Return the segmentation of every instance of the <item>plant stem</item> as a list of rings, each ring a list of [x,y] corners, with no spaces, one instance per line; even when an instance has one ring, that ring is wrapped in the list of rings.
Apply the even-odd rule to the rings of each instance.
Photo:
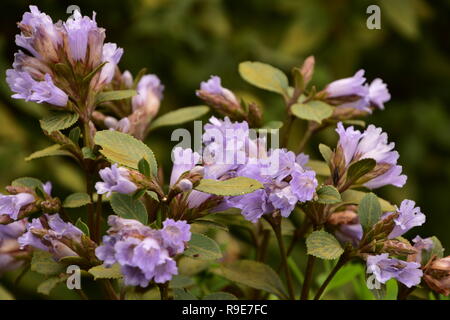
[[[319,300],[321,296],[325,290],[328,285],[334,277],[339,270],[340,270],[342,266],[344,266],[347,261],[347,259],[342,256],[341,257],[337,263],[330,273],[317,292],[314,298],[314,300]]]
[[[282,263],[285,270],[286,279],[288,288],[289,296],[290,299],[295,300],[295,293],[293,285],[293,282],[289,267],[287,261],[287,255],[282,235],[281,230],[281,224],[274,221],[273,221],[272,217],[267,217],[267,219],[266,219],[272,227],[276,236],[280,252]]]
[[[168,283],[163,283],[158,285],[160,292],[161,300],[169,300],[168,293]]]
[[[108,298],[112,300],[119,300],[119,298],[112,285],[110,281],[111,280],[105,279],[101,282]]]
[[[312,279],[315,257],[311,255],[308,255],[307,265],[306,268],[304,285],[303,283],[300,299],[303,300],[308,300],[309,296],[309,291]]]
[[[311,137],[314,131],[308,123],[308,126],[304,135],[297,149],[298,154],[299,153],[303,151],[307,143]]]

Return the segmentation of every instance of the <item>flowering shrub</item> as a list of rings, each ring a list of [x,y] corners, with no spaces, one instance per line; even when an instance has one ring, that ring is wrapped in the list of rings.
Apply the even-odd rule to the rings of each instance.
[[[0,198],[0,272],[29,268],[48,277],[37,289],[46,295],[59,283],[71,280],[64,267],[78,266],[85,281],[95,281],[111,299],[140,298],[158,289],[162,299],[211,298],[208,294],[227,299],[239,298],[320,299],[330,286],[363,265],[367,277],[358,280],[379,298],[395,289],[398,299],[406,299],[415,291],[448,295],[450,291],[450,264],[437,237],[407,239],[403,236],[410,230],[425,223],[426,217],[412,200],[403,200],[398,208],[371,191],[387,185],[402,188],[408,179],[399,163],[399,154],[384,131],[359,119],[383,108],[391,97],[386,85],[380,78],[367,83],[363,69],[351,77],[334,81],[321,90],[308,84],[314,74],[315,57],[306,58],[302,66],[293,68],[291,81],[282,71],[261,62],[242,62],[239,71],[244,80],[257,87],[278,94],[285,102],[286,120],[264,124],[264,113],[257,103],[245,100],[223,86],[220,77],[214,76],[200,84],[196,94],[206,105],[183,108],[163,115],[158,114],[165,87],[155,74],[122,72],[118,66],[124,51],[115,44],[105,42],[105,30],[97,26],[95,17],[82,16],[77,10],[66,22],[55,22],[33,5],[20,21],[16,44],[20,47],[6,76],[13,98],[45,104],[54,111],[40,122],[43,133],[55,144],[30,155],[28,159],[50,156],[70,156],[86,175],[86,193],[74,193],[62,201],[49,183],[27,177],[15,179]],[[170,179],[166,180],[154,154],[143,141],[149,133],[161,127],[179,125],[204,116],[211,111],[215,113],[203,127],[203,134],[190,146],[181,143],[171,150],[173,163]],[[330,127],[336,130],[338,141],[335,146],[318,145],[323,160],[312,160],[303,151],[317,132]],[[249,248],[240,250],[218,243],[220,234],[231,232],[233,228],[250,231]],[[266,257],[271,238],[277,241],[278,274]],[[202,271],[214,280],[208,291],[196,288],[194,279]],[[318,259],[336,262],[320,280],[314,271]],[[69,208],[86,207],[87,219],[74,220]],[[305,127],[301,141],[291,141],[295,121]],[[299,263],[291,257],[293,250],[306,246]],[[84,299],[87,295],[79,285],[76,290]],[[293,144],[298,146],[293,150],[286,149]]]

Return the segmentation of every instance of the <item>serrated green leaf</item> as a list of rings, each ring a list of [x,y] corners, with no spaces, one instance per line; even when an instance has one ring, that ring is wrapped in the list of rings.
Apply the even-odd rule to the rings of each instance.
[[[63,266],[55,261],[50,253],[45,251],[39,250],[34,250],[31,262],[31,270],[41,274],[49,276],[59,274],[64,271]]]
[[[72,156],[72,154],[68,151],[63,149],[62,150],[60,145],[56,144],[35,152],[31,154],[27,157],[26,156],[25,161],[29,161],[40,158],[44,157],[53,156]]]
[[[102,92],[97,95],[97,101],[96,99],[97,104],[108,101],[119,100],[130,98],[136,95],[137,94],[136,90],[126,89],[128,90],[122,90],[110,91]]]
[[[114,193],[111,198],[110,203],[113,210],[116,214],[123,218],[129,219],[133,219],[138,221],[145,225],[147,224],[148,220],[148,215],[145,207],[142,201],[133,198],[133,196],[119,193]]]
[[[264,188],[263,186],[259,181],[245,177],[236,177],[231,179],[222,181],[210,179],[202,179],[199,184],[199,185],[194,188],[199,191],[211,194],[223,196],[236,196],[245,194],[250,193],[256,190]]]
[[[40,284],[37,289],[37,292],[45,295],[49,295],[56,285],[65,281],[67,277],[52,277],[47,279]]]
[[[76,123],[79,117],[78,113],[60,112],[56,112],[40,120],[41,128],[49,133],[66,129],[70,127]]]
[[[92,201],[87,193],[83,193],[79,192],[81,193],[74,193],[70,195],[65,199],[63,203],[63,207],[70,208],[75,208],[83,206],[88,204]]]
[[[298,103],[293,105],[291,109],[292,113],[297,117],[301,119],[314,121],[321,124],[323,120],[329,118],[333,112],[333,108],[329,105],[321,101],[311,101],[306,104]]]
[[[127,134],[116,131],[104,130],[96,133],[94,140],[96,144],[103,148],[99,151],[111,162],[120,164],[137,170],[139,161],[143,158],[148,161],[153,175],[157,176],[157,165],[156,160],[152,151],[149,147],[142,142]]]
[[[376,165],[376,161],[375,160],[370,158],[365,158],[367,159],[362,159],[350,165],[347,171],[347,183],[353,183],[357,181],[357,180],[373,170],[374,169]]]
[[[345,191],[341,194],[342,199],[345,204],[354,204],[358,205],[366,194],[365,192],[350,189]],[[383,199],[378,197],[379,202],[381,206],[382,211],[385,212],[392,212],[396,210],[394,205],[393,205],[389,202]]]
[[[269,266],[260,262],[249,260],[240,260],[233,263],[214,270],[213,272],[231,281],[274,294],[283,299],[287,298],[286,291],[277,273]]]
[[[376,195],[372,193],[367,193],[361,200],[358,207],[358,212],[359,220],[364,230],[367,231],[371,229],[374,224],[380,220],[382,214],[382,210],[380,204]]]
[[[237,297],[232,294],[225,292],[214,292],[216,293],[212,293],[204,297],[202,300],[238,300]]]
[[[185,123],[192,121],[201,117],[209,112],[209,106],[192,106],[178,109],[167,113],[159,117],[152,122],[150,126],[150,131],[160,127],[177,125]]]
[[[324,185],[317,190],[318,200],[316,200],[320,203],[327,204],[333,204],[338,203],[342,201],[339,191],[334,187],[330,185]]]
[[[151,175],[150,165],[146,159],[142,158],[138,163],[138,168],[139,172],[143,174],[145,176],[150,177]]]
[[[323,158],[328,165],[330,162],[331,157],[333,153],[333,152],[329,146],[323,144],[319,144],[319,150]]]
[[[30,177],[21,177],[12,181],[11,185],[15,187],[27,187],[32,189],[36,189],[35,188],[43,185],[42,181],[41,181],[38,179]]]
[[[288,93],[289,84],[287,76],[280,70],[268,64],[257,62],[246,61],[239,64],[239,72],[242,78],[251,84],[262,89],[282,94],[287,97]]]
[[[82,231],[85,235],[89,237],[90,236],[90,232],[89,227],[80,219],[82,218],[78,218],[75,224],[76,227]]]
[[[188,243],[188,247],[183,254],[190,257],[201,260],[214,260],[222,258],[222,253],[217,243],[212,239],[202,234],[196,233],[192,233],[191,239]]]
[[[324,231],[314,231],[306,238],[307,253],[316,257],[323,259],[336,259],[340,257],[344,251],[337,239],[332,235]]]
[[[118,279],[122,278],[122,274],[120,270],[120,265],[116,263],[117,264],[115,264],[108,268],[102,265],[96,266],[88,270],[88,272],[94,276],[94,280],[101,279]]]

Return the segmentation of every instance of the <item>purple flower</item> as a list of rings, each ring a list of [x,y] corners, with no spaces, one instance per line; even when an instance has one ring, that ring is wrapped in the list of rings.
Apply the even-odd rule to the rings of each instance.
[[[68,97],[66,93],[54,85],[52,78],[49,74],[44,74],[45,81],[36,81],[31,77],[29,73],[12,69],[8,69],[6,73],[7,77],[6,80],[11,89],[15,94],[11,96],[16,99],[24,99],[28,101],[33,101],[39,103],[45,102],[54,105],[63,107],[67,105]]]
[[[12,220],[17,220],[19,213],[21,209],[29,204],[33,203],[35,201],[35,197],[28,193],[19,193],[15,195],[4,195],[0,194],[0,215],[8,215]]]
[[[98,30],[97,24],[95,20],[95,12],[92,19],[86,16],[83,17],[77,9],[72,16],[64,24],[65,31],[67,32],[68,43],[70,52],[70,57],[75,61],[85,61],[87,51],[89,38],[89,34]]]
[[[134,183],[129,180],[129,172],[126,168],[120,167],[119,168],[117,164],[113,164],[110,168],[105,168],[99,171],[99,175],[103,180],[103,182],[97,182],[95,186],[98,194],[106,194],[108,198],[113,193],[111,192],[116,192],[124,194],[130,194],[136,191],[137,187]]]
[[[20,246],[17,240],[17,238],[21,236],[25,230],[26,220],[23,219],[6,225],[0,225],[0,275],[7,271],[13,270],[19,268],[23,263],[25,261],[16,256],[22,254],[26,251],[24,250],[20,250]]]
[[[399,157],[398,151],[393,151],[395,145],[393,142],[388,144],[387,135],[382,129],[371,125],[362,133],[351,126],[344,130],[343,124],[339,122],[336,130],[339,135],[339,140],[338,147],[342,149],[345,159],[345,164],[348,165],[353,162],[361,159],[370,158],[375,160],[378,165],[388,166],[385,171],[363,185],[371,189],[378,188],[390,184],[401,188],[406,182],[406,175],[401,175],[402,167],[396,164]]]
[[[135,220],[125,219],[115,216],[108,217],[108,223],[111,227],[108,231],[108,235],[103,237],[103,244],[96,248],[96,254],[99,259],[103,261],[105,266],[109,267],[116,263],[120,264],[124,280],[126,285],[137,285],[145,287],[153,280],[158,283],[163,283],[171,280],[173,275],[177,274],[178,270],[173,256],[183,252],[185,248],[185,241],[189,241],[191,234],[189,230],[189,225],[184,221],[176,221],[168,219],[163,222],[164,228],[160,230],[155,230],[143,225]]]
[[[70,243],[80,245],[83,232],[72,224],[61,219],[58,214],[50,215],[46,214],[41,217],[33,219],[31,222],[27,223],[26,232],[17,240],[22,248],[29,246],[46,251],[51,253],[56,260],[60,259],[67,256],[78,256],[78,254],[74,251],[70,245]],[[45,220],[45,224],[41,223]]]
[[[185,222],[187,221],[176,221],[172,219],[166,219],[163,224],[163,229],[161,230],[161,234],[164,246],[168,249],[172,256],[173,255],[181,253],[185,250],[185,245],[191,239],[190,225]]]
[[[173,166],[170,181],[170,186],[173,186],[177,182],[179,178],[184,172],[189,171],[195,167],[200,161],[201,157],[197,152],[195,152],[191,149],[183,149],[180,147],[175,147],[172,152],[172,156]]]
[[[399,208],[396,209],[399,214],[398,218],[394,218],[395,226],[391,233],[390,233],[388,238],[391,239],[395,238],[404,234],[415,226],[419,226],[425,223],[426,218],[424,214],[420,211],[420,207],[415,207],[415,202],[411,200],[403,200]]]
[[[369,87],[368,97],[371,104],[382,110],[384,109],[384,103],[389,101],[391,97],[391,96],[387,88],[387,85],[382,81],[383,80],[378,78],[373,80]]]
[[[154,118],[159,111],[160,103],[163,97],[163,93],[164,87],[161,83],[160,79],[154,74],[150,74],[148,75],[144,75],[140,80],[137,85],[137,93],[132,99],[132,105],[133,111],[143,110],[147,116],[147,117]]]
[[[362,238],[363,234],[363,229],[360,223],[356,223],[354,224],[340,224],[338,228],[334,233],[336,237],[340,242],[344,244],[348,242],[351,243],[354,247],[358,246]]]
[[[417,249],[417,253],[409,256],[408,259],[409,261],[413,261],[418,263],[422,263],[422,256],[423,252],[427,252],[431,251],[434,247],[434,243],[432,239],[433,238],[427,238],[423,239],[419,236],[417,236],[412,240],[414,244],[414,248]],[[429,261],[423,261],[426,263]],[[409,259],[412,258],[411,260]]]
[[[246,220],[256,223],[263,215],[268,213],[273,212],[274,209],[268,201],[268,195],[266,190],[260,189],[246,195],[230,197],[226,200],[226,206],[241,209],[241,213]]]
[[[218,76],[211,76],[209,80],[205,82],[201,82],[200,89],[201,91],[205,91],[207,93],[211,95],[219,95],[233,103],[238,104],[238,101],[235,95],[228,89],[222,87],[221,82],[221,78]]]
[[[123,49],[117,47],[116,43],[105,43],[103,46],[102,58],[102,62],[107,62],[102,68],[99,78],[98,82],[100,85],[104,85],[110,83],[114,76],[117,64],[118,64],[123,54]]]
[[[114,130],[119,131],[124,133],[128,133],[130,130],[131,125],[130,121],[128,117],[125,117],[119,120],[119,121],[115,118],[110,116],[106,116],[104,122],[105,126],[109,128],[109,130]]]
[[[292,173],[292,179],[290,183],[292,190],[294,194],[298,199],[298,201],[303,202],[309,201],[313,199],[315,192],[316,187],[317,188],[318,184],[315,172],[311,170],[305,171],[296,171]]]
[[[415,262],[408,262],[396,259],[391,259],[387,253],[378,255],[368,256],[367,261],[367,272],[374,274],[377,280],[381,283],[385,283],[390,279],[394,278],[408,287],[410,287],[420,284],[423,273],[420,268],[420,264]]]
[[[337,97],[352,96],[356,96],[365,97],[368,93],[368,89],[364,85],[366,79],[364,76],[365,71],[361,69],[361,70],[357,71],[354,76],[334,81],[329,84],[326,88],[326,92],[328,93],[328,97],[333,98]]]

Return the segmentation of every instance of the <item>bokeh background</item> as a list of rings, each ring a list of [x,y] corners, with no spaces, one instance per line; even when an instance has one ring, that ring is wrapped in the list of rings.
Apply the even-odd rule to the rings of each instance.
[[[299,66],[308,55],[316,56],[316,72],[312,82],[320,88],[335,79],[352,75],[357,69],[364,68],[368,79],[380,77],[387,83],[392,96],[384,111],[377,111],[365,121],[384,127],[400,154],[400,163],[408,177],[407,185],[401,189],[386,187],[380,191],[382,196],[398,204],[405,198],[414,199],[427,216],[427,224],[415,231],[424,236],[438,235],[445,247],[450,248],[450,72],[450,1],[400,0],[199,0],[151,0],[41,1],[1,0],[0,7],[0,74],[10,67],[15,50],[14,37],[18,31],[16,24],[30,4],[35,4],[55,20],[67,18],[66,8],[71,4],[78,5],[85,16],[97,11],[97,23],[107,30],[107,41],[115,42],[125,50],[119,67],[137,73],[143,66],[160,77],[166,88],[161,113],[180,107],[201,104],[194,92],[201,82],[213,74],[221,76],[225,86],[244,96],[251,97],[260,103],[265,110],[264,121],[283,120],[284,111],[279,96],[250,87],[240,78],[237,69],[238,63],[245,60],[254,60],[269,63],[287,72],[294,66]],[[40,132],[38,120],[47,111],[41,105],[10,99],[11,93],[2,76],[0,82],[0,190],[19,176],[34,176],[44,180],[52,180],[61,197],[76,191],[82,191],[84,183],[76,167],[68,160],[60,158],[48,158],[27,162],[23,159],[29,154],[51,144]],[[147,141],[157,155],[159,162],[169,171],[171,166],[168,144],[171,128],[155,132]],[[381,9],[381,30],[369,30],[366,26],[366,7],[377,3]],[[316,136],[314,142],[334,146],[337,138],[331,129]],[[306,150],[314,157],[318,158],[316,147]]]

